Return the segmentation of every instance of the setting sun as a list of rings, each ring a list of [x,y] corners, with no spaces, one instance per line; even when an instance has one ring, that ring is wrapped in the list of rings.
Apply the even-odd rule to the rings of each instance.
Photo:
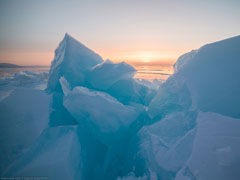
[[[148,59],[145,59],[141,60],[142,62],[147,63],[152,62]]]
[[[148,63],[152,61],[157,58],[159,57],[155,54],[151,53],[143,53],[138,55],[135,57],[141,61],[141,62]]]

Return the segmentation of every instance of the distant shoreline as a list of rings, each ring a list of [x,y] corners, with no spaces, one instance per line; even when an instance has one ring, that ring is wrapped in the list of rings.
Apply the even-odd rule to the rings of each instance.
[[[22,66],[14,64],[8,63],[0,63],[0,68],[39,68],[44,67],[42,68],[47,67],[51,67],[49,66],[36,65],[32,66]]]

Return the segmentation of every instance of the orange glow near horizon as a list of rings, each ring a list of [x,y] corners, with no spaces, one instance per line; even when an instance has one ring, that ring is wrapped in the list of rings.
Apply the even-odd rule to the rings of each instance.
[[[123,61],[134,66],[137,65],[165,65],[170,66],[174,64],[180,55],[187,52],[191,51],[194,47],[186,46],[179,46],[175,44],[168,43],[158,44],[154,43],[149,40],[141,40],[133,41],[129,43],[126,42],[122,43],[116,43],[107,41],[105,42],[97,42],[90,40],[82,43],[87,47],[88,47],[101,56],[104,60],[109,59],[114,62],[121,62]],[[0,62],[13,63],[13,64],[29,66],[27,65],[37,65],[50,66],[51,62],[54,58],[54,49],[58,46],[59,40],[56,44],[52,43],[52,47],[48,47],[44,50],[37,50],[41,48],[41,46],[34,49],[6,49],[0,51]],[[76,36],[76,40],[82,42],[80,35]],[[197,44],[195,48],[198,48]]]
[[[179,55],[178,54],[180,53],[166,52],[162,53],[155,51],[135,51],[131,52],[117,52],[116,54],[110,53],[112,54],[106,54],[109,52],[103,52],[99,54],[102,54],[104,59],[109,59],[113,61],[114,62],[119,62],[124,61],[130,64],[135,65],[172,65],[177,59]]]
[[[172,65],[177,59],[178,57],[175,53],[174,56],[170,56],[167,51],[167,53],[160,53],[153,51],[142,51],[128,52],[104,51],[100,51],[96,50],[96,51],[104,60],[109,59],[113,61],[114,62],[120,62],[124,61],[127,63],[134,65]],[[52,61],[54,57],[54,51],[50,51],[48,52],[0,52],[0,62],[3,63],[10,63],[20,65],[37,65],[50,66]]]
[[[174,64],[180,55],[207,44],[239,35],[240,29],[240,1],[236,0],[220,1],[183,1],[175,0],[171,1],[153,0],[147,1],[141,0],[129,1],[125,0],[119,1],[101,1],[97,0],[87,1],[78,1],[74,0],[62,1],[45,1],[16,1],[2,0],[0,3],[0,21],[1,25],[0,34],[0,63],[4,62],[22,65],[44,65],[49,66],[54,57],[54,50],[63,38],[66,32],[75,39],[94,51],[105,59],[109,59],[115,62],[124,61],[129,64],[156,65],[169,65]]]

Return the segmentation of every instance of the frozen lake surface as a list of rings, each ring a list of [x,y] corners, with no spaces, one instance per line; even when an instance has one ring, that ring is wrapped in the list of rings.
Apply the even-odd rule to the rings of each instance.
[[[171,65],[163,65],[148,64],[144,65],[134,65],[137,71],[135,75],[135,78],[144,79],[152,81],[153,79],[157,79],[165,81],[173,72],[173,66]],[[12,74],[12,73],[24,71],[29,71],[37,73],[46,72],[48,72],[50,68],[51,67],[45,66],[47,67],[33,67],[15,68],[0,68],[0,76],[11,76]]]

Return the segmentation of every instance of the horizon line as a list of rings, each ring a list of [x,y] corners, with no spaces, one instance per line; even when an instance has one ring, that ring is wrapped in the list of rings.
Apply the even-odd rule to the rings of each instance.
[[[138,61],[140,62],[134,61],[130,62],[132,61],[120,60],[111,60],[112,62],[117,63],[124,62],[133,66],[173,66],[175,64],[175,60],[173,63],[173,61],[169,62],[163,61],[165,62],[155,62],[157,61],[146,62]],[[38,66],[51,67],[51,63],[47,65],[41,65],[37,64],[33,65],[22,65],[14,63],[7,61],[0,61],[0,64],[10,64],[20,66],[30,67],[33,66]],[[108,59],[104,60],[105,61]]]

